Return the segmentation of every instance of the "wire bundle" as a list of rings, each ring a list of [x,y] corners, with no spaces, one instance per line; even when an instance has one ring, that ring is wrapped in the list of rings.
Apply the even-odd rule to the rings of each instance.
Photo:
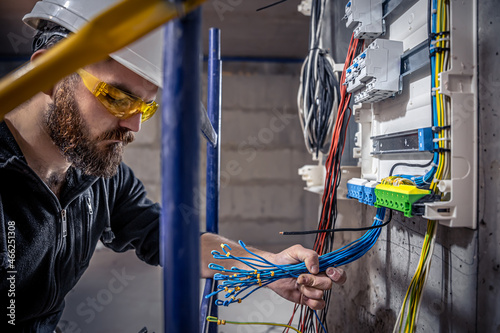
[[[313,0],[311,14],[309,42],[309,52],[302,66],[300,82],[297,99],[299,117],[303,132],[306,147],[310,153],[318,157],[319,152],[325,153],[328,151],[329,139],[333,126],[333,122],[338,103],[338,81],[334,71],[335,64],[331,56],[327,51],[323,49],[322,40],[322,26],[324,19],[324,14],[329,15],[328,11],[325,14],[326,0]]]
[[[221,244],[223,254],[218,251],[212,251],[213,258],[219,260],[236,260],[248,266],[251,269],[243,269],[235,267],[228,269],[220,265],[212,263],[207,266],[211,269],[221,272],[214,275],[214,279],[219,281],[218,289],[205,297],[208,298],[220,293],[225,292],[224,296],[225,300],[217,299],[214,303],[219,306],[227,306],[233,303],[240,303],[258,289],[278,280],[285,278],[297,278],[302,274],[308,274],[308,271],[304,263],[284,265],[279,265],[272,263],[248,249],[244,242],[240,240],[238,244],[252,256],[248,257],[237,257],[230,254],[231,248],[226,244]],[[378,208],[377,213],[374,219],[373,226],[381,226],[378,228],[371,229],[358,239],[332,252],[319,256],[319,269],[322,273],[329,267],[335,267],[347,264],[356,260],[363,256],[376,242],[381,232],[380,228],[384,225],[383,221],[385,214],[385,208]]]
[[[435,149],[432,169],[424,176],[414,178],[417,184],[429,184],[432,191],[438,193],[437,183],[441,180],[449,178],[449,153],[450,149],[448,132],[450,127],[449,116],[449,97],[444,96],[439,89],[440,85],[439,74],[449,68],[449,24],[448,20],[449,3],[445,0],[429,0],[429,30],[431,65],[432,112],[433,124],[435,131]],[[407,292],[394,328],[394,332],[402,332],[404,323],[404,332],[415,332],[420,306],[421,298],[430,267],[438,222],[429,220],[417,268]],[[406,321],[404,319],[406,313]]]
[[[360,52],[363,46],[363,42],[356,39],[352,34],[341,78],[340,95],[339,104],[332,133],[330,149],[325,166],[327,171],[322,200],[322,208],[318,225],[317,231],[333,229],[337,218],[337,189],[340,183],[340,169],[341,159],[345,144],[347,128],[351,114],[349,106],[351,98],[351,94],[347,93],[347,86],[345,85],[346,71],[351,65],[353,60]],[[291,323],[295,314],[300,306],[300,321],[299,326],[302,331],[307,332],[316,332],[318,326],[313,311],[307,307],[296,305],[290,323]],[[322,232],[317,235],[313,249],[320,255],[331,252],[333,247],[334,233],[330,233]],[[325,309],[321,313],[321,323],[326,326],[326,314],[328,311],[331,291],[327,291],[324,298],[326,305]]]

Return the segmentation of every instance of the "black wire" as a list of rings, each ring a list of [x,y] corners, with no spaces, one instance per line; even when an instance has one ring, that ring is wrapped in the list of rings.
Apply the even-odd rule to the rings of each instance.
[[[391,222],[392,218],[392,211],[393,210],[389,209],[389,220],[380,225],[374,226],[365,227],[357,228],[344,228],[326,229],[320,230],[298,231],[288,231],[280,232],[280,234],[285,235],[302,235],[311,234],[324,233],[347,232],[347,231],[352,232],[370,230],[384,227],[385,226]]]
[[[331,127],[329,121],[332,115],[334,102],[337,98],[339,89],[339,85],[335,75],[334,69],[330,61],[330,56],[327,51],[320,48],[321,25],[323,6],[324,0],[313,0],[311,8],[311,14],[309,36],[309,51],[303,66],[301,73],[301,77],[302,87],[299,93],[303,99],[301,103],[303,107],[305,131],[305,137],[309,149],[318,156],[319,152],[328,153],[329,147],[329,139]],[[315,91],[319,92],[316,97]]]
[[[288,0],[281,0],[279,1],[278,1],[269,5],[262,7],[257,9],[256,11],[260,11],[274,6],[284,2]]]
[[[389,176],[392,176],[394,171],[396,167],[400,166],[415,167],[419,167],[423,168],[427,167],[431,165],[434,159],[434,156],[428,163],[424,164],[417,164],[405,163],[403,162],[394,164],[391,168],[389,174]]]

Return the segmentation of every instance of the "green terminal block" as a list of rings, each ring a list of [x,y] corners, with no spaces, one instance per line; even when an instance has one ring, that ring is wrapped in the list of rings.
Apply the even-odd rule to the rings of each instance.
[[[396,186],[384,184],[378,184],[375,189],[376,201],[374,205],[376,207],[385,207],[403,212],[406,217],[412,217],[412,204],[421,198],[431,193],[431,190],[423,190],[411,185],[403,185]]]

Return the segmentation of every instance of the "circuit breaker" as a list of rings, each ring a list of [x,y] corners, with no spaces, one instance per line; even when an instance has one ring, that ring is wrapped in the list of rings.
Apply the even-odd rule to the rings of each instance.
[[[378,102],[384,99],[392,96],[399,91],[400,75],[400,60],[403,53],[403,43],[399,41],[395,41],[382,39],[377,39],[370,44],[361,54],[354,59],[353,63],[346,71],[346,76],[347,92],[353,93],[354,99],[354,103],[369,103]]]
[[[354,30],[354,37],[361,39],[369,39],[376,38],[384,33],[384,24],[382,16],[382,0],[351,0],[346,4],[345,9],[346,27]]]

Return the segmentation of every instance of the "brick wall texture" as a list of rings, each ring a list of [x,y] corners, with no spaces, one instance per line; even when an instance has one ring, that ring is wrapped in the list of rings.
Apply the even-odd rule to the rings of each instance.
[[[280,236],[278,232],[284,230],[297,230],[315,227],[319,200],[317,195],[303,191],[304,183],[297,174],[297,169],[304,165],[313,163],[304,146],[296,105],[296,96],[299,79],[299,65],[283,66],[268,64],[247,66],[248,70],[241,71],[242,66],[224,65],[222,103],[220,223],[220,233],[235,240],[241,239],[248,244],[275,251],[298,242],[311,246],[310,239],[300,237]],[[154,118],[143,124],[143,128],[136,136],[136,141],[127,147],[124,159],[132,168],[145,185],[150,198],[155,201],[161,201],[160,164],[160,118],[157,114]],[[200,189],[202,207],[201,212],[201,224],[204,225],[204,202],[203,197],[205,192],[206,142],[200,135],[201,144]],[[206,80],[203,80],[204,101],[206,101]],[[240,69],[227,71],[227,67]]]

